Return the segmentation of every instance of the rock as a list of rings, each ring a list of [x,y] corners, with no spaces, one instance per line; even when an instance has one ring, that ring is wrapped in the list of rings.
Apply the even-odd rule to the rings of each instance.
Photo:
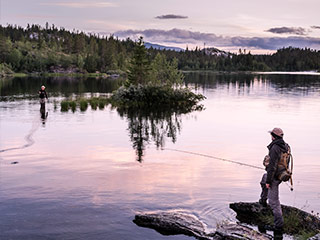
[[[261,240],[272,239],[272,236],[258,232],[246,226],[236,223],[227,223],[229,224],[224,224],[218,227],[215,233],[216,238],[217,236],[221,237],[216,239],[250,239]]]
[[[320,240],[320,233],[312,237],[308,238],[308,240]]]
[[[313,215],[297,208],[285,205],[281,205],[284,219],[284,232],[291,235],[298,235],[303,233],[312,233],[317,234],[320,229],[320,219]],[[239,202],[237,203],[231,203],[230,208],[234,210],[237,214],[236,218],[241,222],[254,225],[261,226],[273,223],[273,215],[270,206],[264,207],[260,204],[256,202],[251,203],[249,202]]]
[[[161,212],[141,213],[136,215],[133,221],[135,223],[139,226],[144,227],[155,229],[155,230],[164,235],[172,235],[183,234],[188,236],[192,236],[198,239],[209,240],[233,240],[244,239],[248,240],[252,239],[259,240],[268,240],[272,238],[266,234],[262,234],[248,227],[239,224],[233,223],[226,223],[220,224],[215,232],[211,233],[207,233],[205,230],[205,224],[199,220],[196,216],[189,214],[179,212],[167,211],[163,211]]]
[[[164,235],[172,235],[183,234],[189,236],[193,236],[202,239],[212,239],[210,238],[205,238],[205,227],[203,223],[198,219],[195,216],[183,213],[175,212],[164,211],[162,212],[143,213],[135,215],[135,219],[132,221],[137,225],[142,227],[146,227],[154,229],[160,233]]]
[[[111,73],[110,78],[116,79],[120,77],[120,75],[118,74],[112,74]]]
[[[50,73],[65,74],[84,73],[82,72],[84,71],[82,71],[78,68],[74,66],[70,66],[66,68],[60,65],[56,65],[58,66],[51,66],[49,71]]]

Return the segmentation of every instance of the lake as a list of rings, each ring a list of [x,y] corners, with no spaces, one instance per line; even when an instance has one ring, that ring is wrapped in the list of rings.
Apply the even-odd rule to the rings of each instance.
[[[59,78],[17,78],[0,80],[0,225],[0,239],[191,239],[185,236],[163,236],[154,230],[138,227],[132,221],[136,212],[159,210],[177,210],[196,215],[207,224],[208,230],[213,230],[217,223],[227,220],[235,221],[235,214],[228,206],[231,202],[259,200],[260,190],[259,183],[264,170],[184,152],[198,153],[261,167],[263,158],[268,152],[266,147],[271,141],[268,131],[275,127],[281,127],[285,134],[284,139],[290,144],[294,159],[294,191],[290,192],[288,184],[282,183],[280,189],[281,203],[301,208],[309,212],[320,213],[320,140],[320,74],[219,74],[204,72],[200,73],[186,73],[185,81],[187,86],[207,97],[203,102],[204,110],[185,114],[168,113],[152,114],[141,114],[133,112],[120,112],[108,106],[104,109],[69,112],[60,112],[60,101],[68,97],[108,95],[122,83],[113,79]],[[50,97],[44,114],[39,111],[40,107],[36,93],[43,83]]]

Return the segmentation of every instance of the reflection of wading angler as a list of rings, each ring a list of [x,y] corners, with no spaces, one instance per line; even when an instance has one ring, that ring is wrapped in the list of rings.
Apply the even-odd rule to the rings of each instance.
[[[268,145],[269,153],[264,160],[264,164],[266,168],[267,173],[264,174],[260,183],[262,188],[261,197],[259,201],[263,206],[267,206],[267,198],[271,208],[273,212],[274,218],[274,227],[269,227],[269,230],[274,230],[275,233],[281,234],[283,231],[283,220],[281,207],[279,199],[279,186],[282,181],[288,181],[291,177],[291,173],[288,169],[289,162],[291,157],[290,148],[288,144],[284,142],[283,137],[283,131],[279,128],[274,128],[270,133],[272,138],[272,142]],[[268,227],[265,228],[268,230]]]

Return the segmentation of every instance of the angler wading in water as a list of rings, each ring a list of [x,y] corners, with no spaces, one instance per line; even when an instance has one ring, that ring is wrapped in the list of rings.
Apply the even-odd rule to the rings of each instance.
[[[45,99],[49,99],[48,98],[47,94],[45,90],[45,86],[43,85],[42,84],[40,91],[39,89],[39,94],[40,104],[45,104]]]
[[[45,106],[46,98],[48,101],[48,97],[47,94],[45,90],[45,86],[41,86],[41,89],[39,91],[40,110],[41,119],[43,124],[45,124],[45,121],[47,117],[48,113],[47,114]]]
[[[266,168],[267,173],[264,174],[260,183],[262,190],[260,197],[259,203],[266,207],[267,205],[267,200],[272,210],[274,217],[274,226],[264,226],[265,230],[273,230],[275,236],[282,236],[283,230],[284,221],[283,220],[282,211],[279,199],[279,186],[282,181],[288,181],[291,177],[291,173],[288,169],[288,165],[291,157],[291,151],[289,146],[283,139],[284,132],[279,128],[275,128],[269,132],[271,134],[272,142],[268,145],[269,153],[264,160],[264,165]]]

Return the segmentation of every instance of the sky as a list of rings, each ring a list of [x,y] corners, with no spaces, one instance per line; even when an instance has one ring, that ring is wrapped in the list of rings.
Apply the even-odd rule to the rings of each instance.
[[[252,0],[164,0],[158,1],[148,0],[27,0],[0,0],[1,7],[0,24],[4,26],[8,24],[16,24],[25,28],[28,24],[38,24],[45,26],[45,22],[71,30],[75,29],[89,33],[98,33],[103,36],[113,34],[121,38],[129,37],[135,40],[142,35],[145,41],[158,44],[191,49],[197,47],[215,47],[225,51],[237,52],[239,48],[249,50],[253,53],[272,53],[280,48],[289,46],[300,47],[306,47],[320,50],[320,17],[319,13],[320,5],[320,0],[270,0],[266,1]]]

